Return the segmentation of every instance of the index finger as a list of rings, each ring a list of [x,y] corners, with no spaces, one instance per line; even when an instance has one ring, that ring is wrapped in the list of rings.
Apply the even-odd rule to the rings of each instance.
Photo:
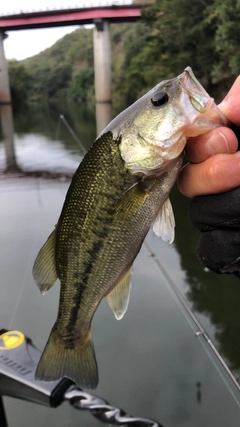
[[[217,154],[232,154],[237,151],[238,145],[238,140],[236,136],[232,130],[226,127],[220,127],[213,130],[205,134],[189,139],[186,146],[185,151],[188,160],[192,163],[200,163]]]

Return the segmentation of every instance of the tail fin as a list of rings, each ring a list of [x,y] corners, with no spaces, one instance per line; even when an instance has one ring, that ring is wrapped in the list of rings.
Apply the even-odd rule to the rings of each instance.
[[[92,340],[90,331],[86,339],[76,339],[71,348],[67,348],[65,344],[53,329],[49,338],[36,370],[35,377],[36,380],[45,381],[54,381],[65,376],[73,380],[80,387],[93,389],[97,387],[98,383],[98,369]]]

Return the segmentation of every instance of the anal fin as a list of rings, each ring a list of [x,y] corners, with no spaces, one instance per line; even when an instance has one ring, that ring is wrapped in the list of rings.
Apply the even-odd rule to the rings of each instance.
[[[106,297],[109,305],[113,312],[117,320],[123,319],[122,318],[127,310],[129,302],[130,295],[131,281],[132,265],[130,268],[121,279],[118,283],[113,289]]]

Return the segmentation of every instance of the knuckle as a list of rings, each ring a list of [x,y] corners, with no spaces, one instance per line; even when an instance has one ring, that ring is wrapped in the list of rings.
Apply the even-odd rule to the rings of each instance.
[[[211,188],[211,192],[215,192],[219,193],[227,190],[230,184],[231,178],[231,168],[227,158],[224,154],[219,154],[214,156],[207,161],[206,176],[206,184]]]
[[[179,176],[178,177],[177,183],[179,191],[184,195],[187,196],[189,195],[189,181],[188,176],[189,164],[187,165],[185,165],[180,172]]]
[[[211,184],[211,187],[217,187],[219,186],[221,182],[220,178],[222,174],[222,167],[221,160],[220,162],[217,158],[213,158],[213,156],[209,161],[206,170],[207,179],[206,180],[208,184]]]

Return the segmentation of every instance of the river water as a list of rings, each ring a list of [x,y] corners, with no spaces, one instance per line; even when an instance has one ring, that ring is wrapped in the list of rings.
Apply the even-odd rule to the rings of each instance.
[[[101,302],[93,321],[93,334],[100,375],[100,383],[95,393],[130,414],[157,420],[165,427],[212,427],[239,426],[240,408],[239,392],[202,335],[196,334],[199,330],[177,297],[171,286],[175,286],[181,293],[236,378],[240,376],[240,347],[239,343],[240,323],[240,281],[232,276],[219,276],[205,270],[196,258],[195,251],[198,233],[190,224],[187,215],[188,201],[174,187],[171,197],[176,219],[176,237],[173,245],[168,245],[157,238],[150,231],[135,264],[129,309],[121,321],[116,321],[105,301]],[[74,106],[62,109],[33,108],[15,113],[15,140],[17,161],[20,169],[17,173],[5,173],[5,157],[3,141],[0,142],[0,236],[1,246],[0,269],[1,273],[0,328],[18,329],[31,338],[39,349],[43,349],[57,314],[59,287],[55,286],[43,297],[38,290],[31,275],[32,266],[37,253],[57,222],[71,177],[82,158],[83,151],[60,118],[63,114],[87,151],[96,136],[95,117]],[[45,425],[97,427],[103,425],[89,413],[77,411],[65,403],[56,409],[49,409],[42,406],[8,398],[4,398],[9,427],[41,427]]]

